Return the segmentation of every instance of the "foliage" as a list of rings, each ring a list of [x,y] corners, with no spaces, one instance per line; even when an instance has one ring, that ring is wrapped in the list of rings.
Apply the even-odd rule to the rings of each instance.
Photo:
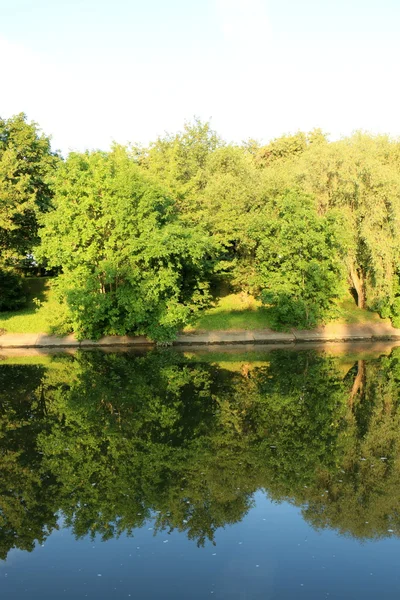
[[[400,522],[398,517],[400,386],[399,353],[397,348],[388,356],[368,360],[326,356],[311,350],[306,352],[272,351],[256,366],[243,356],[241,369],[229,371],[214,361],[191,360],[171,351],[142,354],[82,352],[74,356],[59,356],[43,365],[0,365],[1,528],[0,549],[2,559],[13,546],[30,551],[36,540],[42,542],[56,525],[59,510],[77,537],[99,535],[105,540],[128,533],[152,520],[156,531],[177,529],[201,545],[214,538],[217,528],[240,521],[251,507],[254,492],[261,488],[275,501],[289,500],[301,508],[306,519],[317,528],[331,527],[361,539],[387,537],[389,528],[400,535]]]
[[[51,151],[49,138],[40,132],[36,123],[28,123],[25,115],[21,113],[9,119],[0,119],[0,249],[2,260],[9,259],[17,259],[29,252],[38,240],[38,228],[37,215],[50,209],[52,193],[47,179],[54,169],[57,162],[57,156]]]
[[[47,179],[55,168],[58,158],[50,149],[50,139],[41,132],[35,123],[28,123],[25,115],[21,113],[9,119],[0,119],[0,267],[2,271],[0,286],[0,310],[9,309],[18,309],[22,302],[21,283],[18,277],[12,274],[10,270],[22,265],[23,260],[39,240],[38,221],[38,214],[49,210],[52,196]]]
[[[1,269],[0,272],[0,288],[1,292],[0,297],[0,311],[15,310],[24,304],[25,298],[22,281],[21,277],[14,272],[8,269],[7,270]]]
[[[216,268],[219,277],[226,280],[238,291],[251,291],[250,281],[253,268],[253,260],[252,245],[246,234],[248,221],[253,211],[266,202],[262,189],[262,182],[261,173],[257,169],[252,155],[243,151],[240,147],[228,145],[217,149],[208,156],[203,175],[204,184],[190,204],[187,213],[187,218],[192,222],[203,222],[209,230],[213,232],[214,239],[220,251]]]
[[[291,192],[275,200],[274,204],[254,215],[253,222],[249,228],[249,235],[255,242],[255,282],[261,291],[261,298],[264,303],[273,306],[278,322],[298,326],[312,326],[326,318],[335,300],[343,291],[342,283],[343,275],[340,259],[343,250],[338,232],[341,224],[338,216],[331,214],[327,217],[318,216],[313,199],[297,192]]]
[[[354,289],[360,308],[366,305],[370,308],[380,310],[391,305],[394,299],[399,259],[399,250],[398,233],[400,225],[400,187],[399,164],[397,145],[385,136],[372,136],[358,133],[351,137],[329,144],[311,146],[291,168],[293,176],[305,191],[314,195],[318,204],[319,211],[326,213],[333,209],[339,209],[345,217],[350,242],[347,247],[346,262],[350,286]]]
[[[191,122],[186,122],[183,131],[173,134],[167,134],[163,137],[160,137],[146,149],[139,154],[139,162],[144,169],[167,189],[169,194],[177,200],[180,206],[186,206],[192,197],[204,184],[203,172],[209,155],[222,145],[222,141],[212,129],[209,122],[202,123],[200,119],[196,118]]]
[[[327,142],[326,135],[320,129],[316,129],[307,134],[300,131],[293,135],[286,135],[272,140],[269,144],[258,149],[256,156],[258,164],[265,166],[277,161],[284,161],[300,155],[304,153],[311,144],[323,144]]]
[[[331,143],[321,130],[284,135],[263,146],[252,139],[239,145],[225,143],[207,123],[196,118],[175,134],[164,134],[146,148],[115,146],[110,152],[72,153],[64,165],[51,151],[49,140],[22,114],[0,122],[0,267],[24,269],[40,257],[41,265],[62,272],[56,285],[63,308],[59,310],[62,332],[74,330],[81,337],[124,332],[143,333],[159,341],[168,340],[202,308],[208,305],[210,289],[215,297],[230,292],[249,293],[263,299],[274,318],[274,326],[313,326],[334,315],[335,299],[345,293],[344,283],[360,309],[369,309],[400,325],[400,145],[397,140],[358,132],[349,137]]]
[[[67,305],[66,327],[70,327],[80,337],[98,338],[102,335],[127,333],[144,334],[157,341],[168,340],[191,319],[197,310],[208,303],[208,272],[212,246],[208,235],[200,228],[185,229],[180,222],[173,203],[162,191],[141,173],[124,148],[116,146],[111,153],[71,154],[58,171],[55,183],[54,211],[43,216],[42,246],[38,253],[42,257],[46,257],[51,267],[62,266],[63,273],[58,280],[58,293]]]

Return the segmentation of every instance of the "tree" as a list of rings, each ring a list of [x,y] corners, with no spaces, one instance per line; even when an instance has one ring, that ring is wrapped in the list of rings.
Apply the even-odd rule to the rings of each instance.
[[[139,161],[142,167],[164,187],[176,199],[183,210],[191,208],[191,199],[204,184],[202,173],[207,161],[208,156],[224,143],[211,128],[210,123],[195,118],[192,123],[186,121],[183,131],[173,134],[167,134],[163,137],[159,137],[147,150],[143,151]]]
[[[25,115],[21,113],[7,120],[0,118],[0,250],[2,261],[9,261],[14,262],[28,253],[38,241],[38,214],[48,211],[51,205],[52,192],[48,180],[58,161],[57,155],[51,151],[50,138],[43,134],[35,123],[28,123]]]
[[[307,326],[314,325],[327,316],[332,305],[342,292],[343,271],[340,255],[343,250],[339,233],[341,222],[339,215],[319,216],[312,198],[300,193],[292,191],[275,200],[253,215],[248,234],[256,242],[254,283],[258,285],[264,303],[273,306],[279,322],[284,325]]]
[[[0,275],[8,291],[0,300],[0,310],[16,308],[24,301],[20,282],[13,271],[39,241],[38,215],[50,209],[52,194],[48,180],[58,161],[57,155],[51,151],[50,138],[43,134],[35,123],[28,123],[25,115],[21,113],[9,119],[0,119]]]
[[[256,162],[260,165],[266,166],[276,162],[284,162],[297,157],[304,153],[311,144],[323,144],[327,143],[326,135],[319,129],[315,129],[307,134],[303,132],[299,131],[295,134],[282,136],[273,140],[267,145],[259,148],[256,154]]]
[[[252,249],[254,245],[247,235],[247,224],[253,212],[266,201],[263,194],[262,185],[262,173],[255,167],[253,155],[242,148],[237,146],[227,145],[217,149],[208,155],[202,175],[204,182],[203,186],[192,200],[186,218],[195,223],[203,223],[213,234],[213,238],[219,249],[218,261],[216,265],[216,271],[241,290],[248,288],[253,268],[253,257]]]
[[[295,179],[304,191],[313,194],[316,199],[320,213],[325,214],[331,210],[340,210],[345,217],[349,240],[345,261],[350,285],[353,289],[359,308],[367,307],[379,311],[386,316],[396,311],[394,306],[399,289],[399,277],[400,249],[398,233],[400,229],[400,184],[398,150],[396,144],[385,136],[374,136],[358,133],[353,136],[334,143],[322,145],[313,145],[304,153],[292,170]]]
[[[143,334],[160,341],[171,339],[181,327],[191,319],[194,313],[208,303],[208,272],[212,246],[209,235],[199,228],[186,228],[182,226],[173,201],[156,185],[142,173],[123,147],[115,146],[110,153],[97,152],[82,154],[72,153],[58,171],[54,185],[54,202],[55,210],[43,216],[42,244],[39,254],[48,259],[50,266],[62,266],[63,272],[58,281],[59,295],[67,305],[66,325],[81,337],[96,338],[105,334],[124,334],[128,332]]]

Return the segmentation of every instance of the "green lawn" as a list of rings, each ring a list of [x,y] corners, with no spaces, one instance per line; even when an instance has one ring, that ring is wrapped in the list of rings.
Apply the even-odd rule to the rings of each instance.
[[[194,325],[186,327],[184,331],[189,332],[197,332],[219,330],[250,330],[268,328],[272,329],[276,328],[272,312],[267,308],[261,306],[261,302],[257,301],[251,295],[243,293],[231,294],[217,300],[215,306],[205,312]],[[367,310],[360,310],[349,293],[337,306],[337,317],[331,321],[346,324],[382,323],[382,320],[378,314]]]
[[[32,278],[25,278],[25,284],[27,300],[27,304],[23,309],[13,312],[0,312],[0,330],[4,330],[8,333],[51,333],[53,318],[59,311],[59,305],[54,298],[51,290],[49,278]]]
[[[204,313],[195,324],[186,327],[184,331],[189,332],[193,331],[232,330],[250,330],[268,328],[272,328],[273,321],[269,310],[262,307],[260,302],[255,300],[252,296],[242,292],[238,294],[231,294],[221,298],[217,301],[215,306]]]
[[[380,314],[364,309],[359,309],[349,293],[338,305],[338,317],[333,321],[345,324],[379,323],[385,322],[384,321],[379,315]]]
[[[203,313],[195,324],[186,327],[184,332],[197,332],[219,330],[251,330],[268,328],[273,330],[274,326],[273,315],[269,309],[261,306],[261,303],[248,294],[243,292],[236,294],[231,294],[218,299],[213,307]],[[11,333],[52,333],[54,323],[61,313],[60,306],[57,302],[51,289],[51,280],[47,278],[26,278],[25,283],[27,294],[27,305],[21,310],[14,312],[0,312],[0,331],[5,331]],[[338,303],[337,316],[335,322],[350,324],[373,323],[383,323],[378,314],[365,310],[358,309],[350,295]]]

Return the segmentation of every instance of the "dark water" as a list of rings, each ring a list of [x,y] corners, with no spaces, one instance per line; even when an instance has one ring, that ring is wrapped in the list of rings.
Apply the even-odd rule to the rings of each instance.
[[[399,598],[400,468],[400,349],[378,356],[361,353],[338,357],[311,350],[234,355],[183,355],[169,350],[141,355],[93,352],[26,360],[22,364],[0,363],[0,595],[5,599],[108,598],[164,599],[211,598],[230,599],[364,599]]]

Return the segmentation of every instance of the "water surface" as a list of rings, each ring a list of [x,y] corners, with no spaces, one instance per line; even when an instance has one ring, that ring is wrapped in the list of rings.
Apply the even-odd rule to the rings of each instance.
[[[400,587],[397,565],[399,553],[400,441],[400,349],[378,355],[361,352],[335,356],[309,349],[235,354],[182,354],[169,350],[142,354],[89,352],[0,362],[0,591],[4,598],[155,598],[310,599],[325,598],[399,598]]]

